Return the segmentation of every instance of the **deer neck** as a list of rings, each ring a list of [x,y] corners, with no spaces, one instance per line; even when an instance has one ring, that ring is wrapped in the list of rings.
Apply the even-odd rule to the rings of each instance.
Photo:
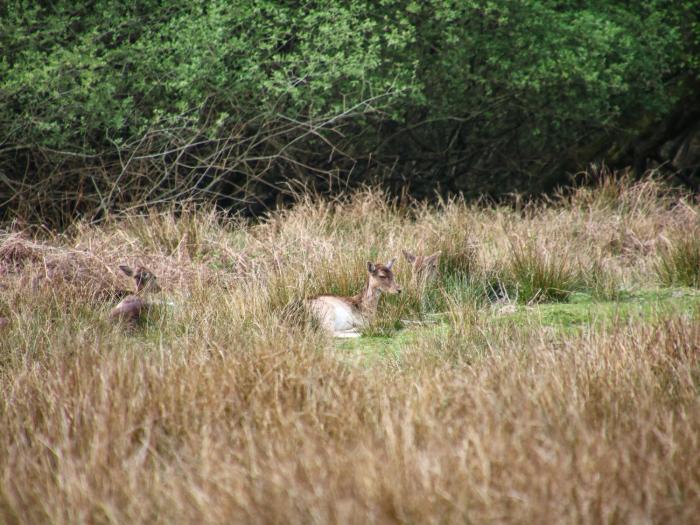
[[[359,310],[365,313],[375,313],[381,293],[379,287],[373,285],[369,277],[368,277],[363,290],[358,295],[354,297],[354,301],[359,309]]]

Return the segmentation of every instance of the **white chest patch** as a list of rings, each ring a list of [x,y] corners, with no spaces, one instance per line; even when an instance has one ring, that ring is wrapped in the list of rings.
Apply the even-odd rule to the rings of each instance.
[[[349,306],[345,304],[334,304],[334,330],[337,331],[349,330],[356,327],[358,323],[356,317]]]

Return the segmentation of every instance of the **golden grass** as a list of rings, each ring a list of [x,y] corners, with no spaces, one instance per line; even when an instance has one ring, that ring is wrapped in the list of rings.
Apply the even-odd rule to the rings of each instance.
[[[694,523],[700,514],[700,314],[666,314],[562,332],[514,323],[490,324],[493,282],[512,280],[512,246],[527,242],[580,277],[575,286],[612,292],[656,285],[668,238],[699,233],[698,207],[651,179],[636,184],[611,180],[550,203],[515,211],[505,207],[485,208],[455,200],[433,207],[399,208],[378,191],[362,192],[332,203],[307,199],[256,224],[229,220],[209,211],[187,210],[117,218],[99,226],[77,225],[62,236],[0,234],[0,314],[12,322],[0,335],[0,523]],[[339,351],[334,341],[301,316],[289,314],[300,298],[320,292],[354,293],[361,287],[365,262],[399,256],[401,247],[428,254],[442,249],[442,273],[428,302],[415,295],[382,299],[379,324],[395,337],[397,320],[440,312],[444,328],[404,345],[399,354],[371,360]],[[98,292],[121,284],[115,268],[120,262],[143,263],[159,276],[162,303],[139,329],[126,331],[106,319],[112,304]],[[409,287],[407,265],[399,258],[396,278]],[[60,279],[47,280],[47,260],[58,264]],[[39,284],[27,287],[26,274]]]

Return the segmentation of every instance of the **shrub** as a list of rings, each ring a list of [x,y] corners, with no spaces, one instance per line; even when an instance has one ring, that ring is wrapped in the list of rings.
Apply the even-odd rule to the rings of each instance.
[[[274,204],[288,179],[332,190],[349,175],[355,184],[389,172],[421,195],[433,195],[436,185],[473,194],[521,189],[540,189],[561,173],[562,159],[571,156],[572,144],[610,139],[607,132],[636,125],[638,129],[669,111],[680,91],[667,80],[698,64],[689,51],[697,39],[691,2],[678,6],[664,2],[637,4],[595,2],[583,8],[576,3],[529,2],[478,0],[455,2],[392,0],[378,4],[361,0],[310,2],[302,10],[287,2],[150,0],[133,4],[108,0],[40,2],[9,0],[0,5],[0,132],[0,169],[9,176],[0,180],[0,202],[28,214],[93,214],[147,200],[218,197],[223,205],[257,210]]]

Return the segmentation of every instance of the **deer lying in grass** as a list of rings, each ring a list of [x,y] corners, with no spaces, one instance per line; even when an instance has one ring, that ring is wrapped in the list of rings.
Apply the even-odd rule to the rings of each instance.
[[[10,323],[9,319],[5,317],[0,316],[0,331],[1,331],[7,327],[9,327]]]
[[[438,267],[439,263],[440,251],[428,256],[420,255],[414,255],[406,250],[402,250],[404,256],[409,264],[411,264],[412,274],[412,281],[414,285],[424,285],[435,278],[436,278],[439,272]]]
[[[395,282],[392,267],[397,259],[393,259],[385,265],[378,263],[367,262],[367,269],[368,274],[363,290],[355,296],[348,297],[329,295],[323,295],[310,299],[307,304],[312,312],[319,320],[323,328],[331,332],[336,337],[360,337],[359,331],[376,312],[379,299],[382,292],[393,294],[401,293],[401,287]]]
[[[134,325],[149,308],[150,304],[144,299],[144,294],[161,291],[154,274],[143,266],[139,266],[134,269],[126,265],[120,265],[119,268],[126,276],[133,278],[136,288],[136,293],[130,293],[119,289],[114,295],[121,296],[126,295],[112,310],[110,314],[110,318],[117,321],[123,321]]]

